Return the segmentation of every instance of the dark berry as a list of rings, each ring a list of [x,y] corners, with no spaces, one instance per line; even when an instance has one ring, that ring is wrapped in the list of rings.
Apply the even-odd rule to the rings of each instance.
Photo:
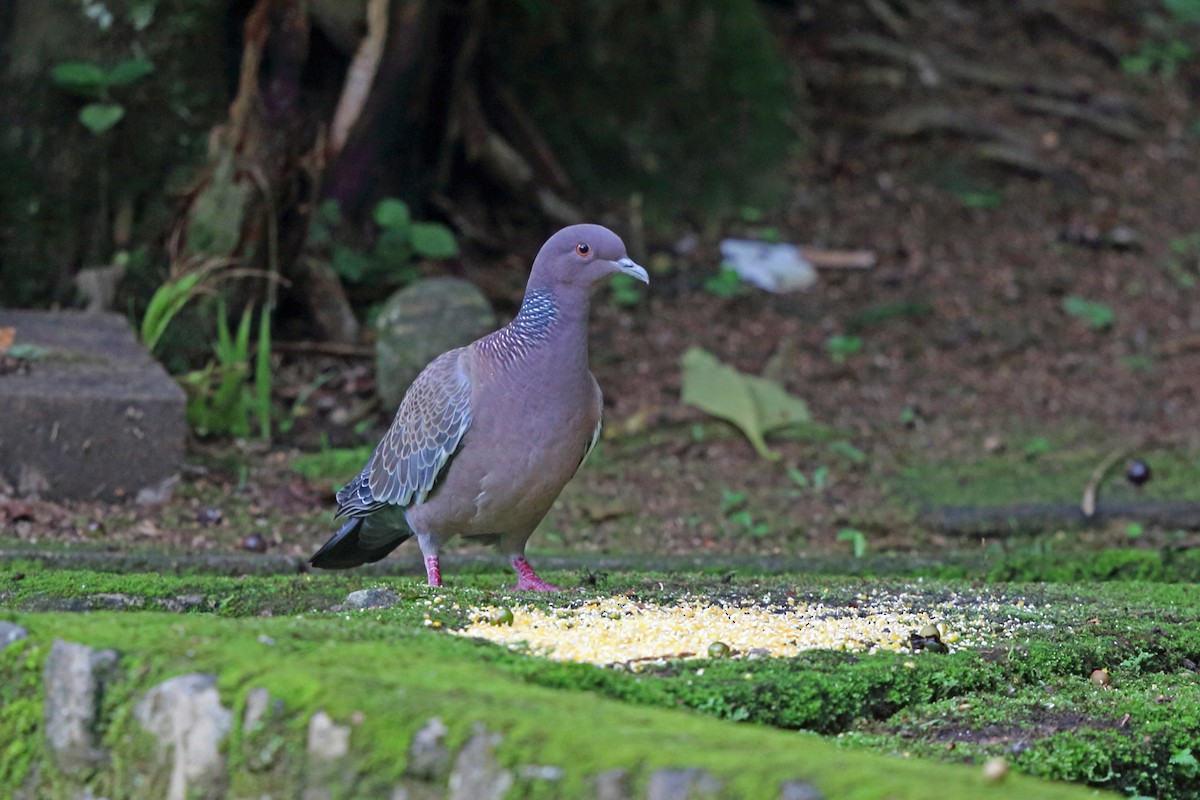
[[[1136,459],[1129,463],[1126,476],[1128,481],[1132,483],[1136,486],[1140,486],[1150,480],[1152,475],[1150,466],[1144,461],[1140,459]]]

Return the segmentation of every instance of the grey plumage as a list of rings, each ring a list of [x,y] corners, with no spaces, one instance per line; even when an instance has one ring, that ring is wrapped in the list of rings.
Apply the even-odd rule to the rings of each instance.
[[[648,282],[645,271],[628,259],[619,236],[598,225],[577,225],[562,229],[546,242],[535,261],[520,312],[509,325],[465,347],[452,350],[435,359],[411,385],[391,426],[360,475],[338,493],[338,516],[350,519],[312,558],[314,567],[346,568],[378,560],[414,534],[424,555],[430,584],[440,585],[439,548],[455,534],[497,542],[519,574],[518,589],[552,590],[524,560],[524,544],[600,436],[602,397],[587,364],[588,291],[598,280],[620,271]]]

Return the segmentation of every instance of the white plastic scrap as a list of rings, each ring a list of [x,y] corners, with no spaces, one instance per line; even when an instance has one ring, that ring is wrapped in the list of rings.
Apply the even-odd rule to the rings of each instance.
[[[817,282],[817,271],[801,254],[797,246],[785,243],[770,243],[750,240],[726,239],[720,242],[720,251],[726,268],[735,270],[743,280],[771,293],[783,293],[808,289]]]

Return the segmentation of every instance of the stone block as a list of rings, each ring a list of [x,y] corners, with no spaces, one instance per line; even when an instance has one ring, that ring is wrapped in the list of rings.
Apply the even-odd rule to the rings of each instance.
[[[448,350],[468,344],[496,328],[495,313],[481,291],[468,282],[453,278],[430,278],[415,283],[396,292],[383,305],[376,321],[376,367],[377,391],[386,406],[397,407],[411,383],[430,361]]]
[[[116,499],[136,496],[139,491],[159,486],[174,476],[183,453],[186,432],[184,392],[138,342],[126,320],[121,315],[0,310],[0,328],[15,328],[15,342],[45,348],[45,355],[28,363],[28,368],[0,374],[0,478],[17,488],[20,494],[37,494],[46,499]]]

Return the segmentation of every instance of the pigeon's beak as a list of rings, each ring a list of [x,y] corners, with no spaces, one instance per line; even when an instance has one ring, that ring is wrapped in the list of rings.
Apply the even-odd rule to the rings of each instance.
[[[624,257],[614,262],[620,272],[635,278],[647,284],[649,283],[649,277],[647,271],[627,257]]]

